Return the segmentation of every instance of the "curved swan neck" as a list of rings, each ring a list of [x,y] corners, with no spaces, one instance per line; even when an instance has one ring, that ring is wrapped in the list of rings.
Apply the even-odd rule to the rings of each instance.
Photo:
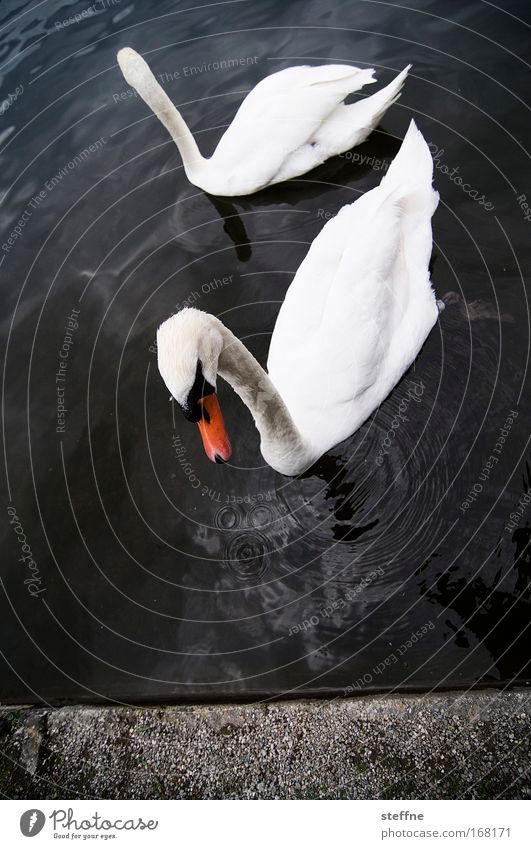
[[[268,463],[279,472],[289,475],[296,475],[308,468],[317,458],[312,450],[305,442],[294,422],[281,396],[266,372],[239,339],[219,321],[224,345],[218,361],[218,372],[233,388],[251,412],[261,437],[261,452]]]
[[[195,140],[185,121],[169,97],[158,82],[148,65],[142,57],[130,48],[125,48],[118,53],[118,60],[123,73],[127,81],[137,92],[166,128],[180,151],[187,176],[191,180],[204,165],[206,161],[201,155]]]
[[[146,97],[144,92],[138,91],[147,104],[157,116],[161,122],[165,126],[179,150],[183,161],[184,168],[188,178],[193,178],[204,161],[193,135],[182,116],[158,82],[153,78],[153,86],[149,89],[154,95],[150,101]]]

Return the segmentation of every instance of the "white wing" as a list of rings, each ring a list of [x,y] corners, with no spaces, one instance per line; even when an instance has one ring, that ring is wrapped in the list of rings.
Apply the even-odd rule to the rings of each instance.
[[[372,95],[363,97],[354,103],[346,105],[341,102],[316,132],[313,141],[328,151],[328,156],[335,155],[362,143],[377,125],[387,110],[399,97],[411,65],[409,65],[401,72],[385,87]]]
[[[211,166],[226,175],[232,172],[240,178],[245,170],[252,176],[254,183],[258,174],[263,185],[271,182],[288,156],[309,142],[329,115],[338,107],[349,93],[359,90],[363,85],[374,82],[374,70],[342,65],[327,65],[318,67],[302,66],[289,68],[266,77],[245,98],[231,124],[221,139],[210,161]]]
[[[328,222],[312,244],[289,289],[279,314],[272,338],[267,369],[304,436],[325,451],[351,434],[382,401],[415,358],[437,317],[437,309],[428,271],[432,240],[430,220],[438,199],[432,188],[432,159],[423,137],[412,122],[399,153],[381,184],[349,206],[343,207],[335,218]]]

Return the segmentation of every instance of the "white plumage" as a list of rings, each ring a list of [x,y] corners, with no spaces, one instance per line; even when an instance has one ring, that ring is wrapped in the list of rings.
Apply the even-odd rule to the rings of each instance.
[[[344,208],[325,225],[312,244],[285,297],[271,339],[267,375],[243,344],[214,316],[189,308],[167,319],[158,330],[158,367],[172,395],[185,405],[199,361],[208,380],[214,385],[217,372],[229,382],[251,410],[261,437],[261,451],[267,462],[281,473],[292,475],[302,472],[327,451],[353,433],[382,402],[415,359],[437,318],[438,311],[428,272],[432,243],[431,218],[439,200],[432,186],[433,163],[427,144],[412,120],[399,152],[379,186]]]
[[[439,313],[429,279],[428,267],[432,246],[431,219],[439,198],[432,188],[433,159],[420,132],[412,121],[401,147],[380,185],[340,210],[336,217],[327,222],[312,244],[287,293],[275,325],[268,358],[268,371],[304,436],[321,454],[356,430],[387,395],[413,361]]]
[[[343,65],[297,66],[272,74],[259,82],[245,98],[210,159],[202,157],[195,141],[183,118],[155,78],[145,60],[131,48],[122,48],[118,54],[118,62],[127,81],[139,94],[168,130],[180,151],[187,176],[193,184],[212,194],[224,196],[246,195],[271,185],[303,174],[321,164],[330,157],[341,153],[364,141],[389,107],[399,96],[410,66],[406,68],[384,89],[353,104],[346,105],[342,102],[351,93],[374,81],[374,70]]]

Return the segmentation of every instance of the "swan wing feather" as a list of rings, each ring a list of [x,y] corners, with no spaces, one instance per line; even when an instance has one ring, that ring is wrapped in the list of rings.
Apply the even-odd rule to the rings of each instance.
[[[301,431],[324,451],[352,433],[381,402],[413,361],[437,318],[435,297],[430,283],[428,267],[432,243],[431,220],[438,198],[431,185],[433,166],[431,155],[421,134],[412,121],[398,155],[380,185],[340,211],[336,217],[327,223],[312,244],[289,289],[276,322],[269,353],[268,370]]]
[[[359,90],[363,85],[374,82],[374,70],[341,65],[299,66],[289,68],[271,75],[258,83],[245,98],[230,125],[222,137],[210,161],[213,168],[222,170],[229,180],[231,171],[240,176],[242,161],[245,161],[246,171],[265,185],[272,182],[289,155],[310,143],[323,123],[349,93]],[[307,162],[307,167],[314,167],[320,155],[317,149]]]
[[[328,151],[328,156],[335,155],[362,143],[376,127],[389,107],[399,98],[411,65],[407,65],[387,86],[375,93],[361,98],[354,103],[347,105],[341,102],[320,126],[314,136],[313,141]]]

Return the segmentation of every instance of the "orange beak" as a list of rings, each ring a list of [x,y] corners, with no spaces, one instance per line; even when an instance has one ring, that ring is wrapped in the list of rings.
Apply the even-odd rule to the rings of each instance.
[[[202,419],[197,423],[202,439],[205,451],[210,460],[214,462],[224,462],[230,458],[232,451],[231,445],[226,431],[224,421],[216,394],[212,393],[199,400],[203,413]]]

